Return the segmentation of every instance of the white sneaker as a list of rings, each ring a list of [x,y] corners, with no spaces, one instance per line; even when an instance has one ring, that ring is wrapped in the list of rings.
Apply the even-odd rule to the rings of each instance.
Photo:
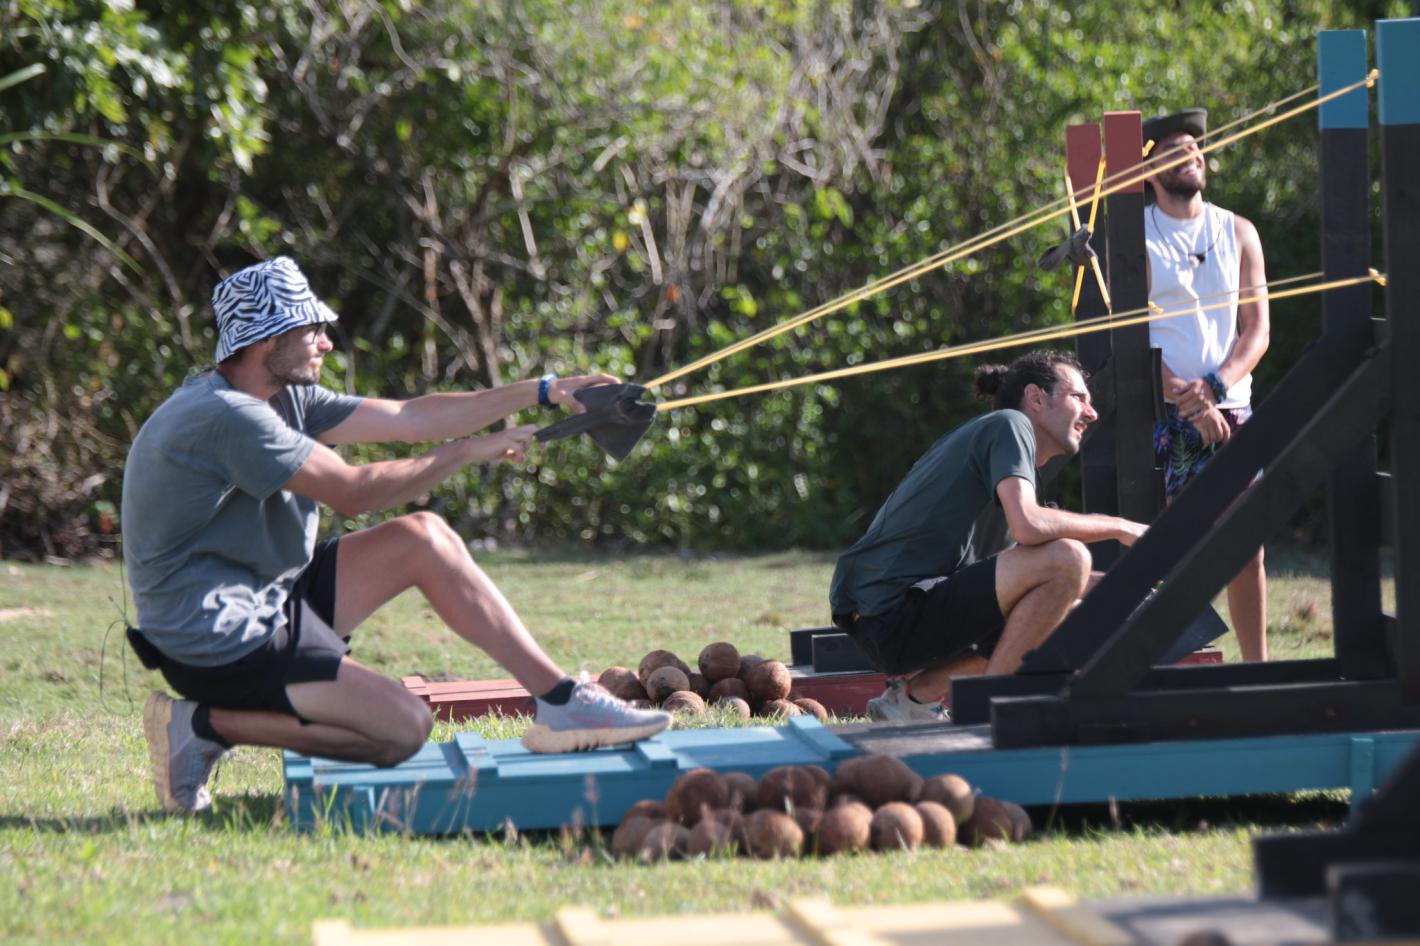
[[[950,722],[950,717],[940,703],[926,704],[916,702],[908,695],[906,681],[899,677],[888,681],[883,694],[867,701],[866,707],[868,717],[876,721],[909,722]]]
[[[536,753],[560,753],[633,742],[659,733],[670,725],[672,717],[665,711],[636,709],[613,695],[597,683],[584,679],[576,685],[568,702],[560,706],[549,704],[538,698],[535,702],[535,720],[521,740],[524,747]]]
[[[154,691],[144,707],[143,722],[153,773],[153,781],[159,804],[168,812],[199,812],[211,806],[211,798],[207,784],[213,769],[225,751],[220,745],[199,736],[192,730],[191,721],[197,704],[187,700],[173,700],[164,693]]]

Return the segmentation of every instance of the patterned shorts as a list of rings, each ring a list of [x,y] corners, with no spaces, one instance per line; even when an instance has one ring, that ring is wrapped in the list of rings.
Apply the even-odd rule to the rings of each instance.
[[[1220,443],[1205,445],[1198,430],[1180,414],[1174,404],[1166,404],[1167,415],[1164,421],[1155,423],[1154,442],[1156,456],[1164,469],[1166,497],[1171,500],[1207,463],[1226,444]],[[1253,415],[1250,407],[1220,410],[1230,430],[1234,432]]]

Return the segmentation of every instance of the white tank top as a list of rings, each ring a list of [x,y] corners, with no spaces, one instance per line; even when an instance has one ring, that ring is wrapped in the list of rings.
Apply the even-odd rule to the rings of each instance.
[[[1150,268],[1150,299],[1156,306],[1180,314],[1150,322],[1150,345],[1161,349],[1163,361],[1174,374],[1189,381],[1219,370],[1237,341],[1237,307],[1240,267],[1233,212],[1205,203],[1204,213],[1193,219],[1177,219],[1151,205],[1145,209],[1145,232]],[[1250,405],[1251,374],[1233,384],[1219,407],[1238,408]],[[1223,302],[1228,305],[1203,310]]]

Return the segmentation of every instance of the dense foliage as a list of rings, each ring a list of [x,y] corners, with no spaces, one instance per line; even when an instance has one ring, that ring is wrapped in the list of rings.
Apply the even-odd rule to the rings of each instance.
[[[401,396],[594,367],[645,380],[1058,197],[1064,125],[1119,108],[1154,112],[1202,102],[1223,122],[1313,83],[1315,31],[1404,13],[1403,3],[1264,0],[1129,6],[1025,0],[857,3],[839,0],[516,2],[376,0],[163,3],[134,0],[2,0],[0,33],[0,556],[84,555],[115,525],[125,445],[171,387],[210,357],[214,340],[207,298],[216,279],[260,256],[293,255],[342,317],[327,383],[356,393]],[[472,469],[430,497],[467,535],[727,547],[830,546],[850,539],[911,460],[939,433],[976,409],[966,393],[970,364],[957,361],[667,412],[630,460],[613,466],[589,444],[563,441],[542,451],[531,468]],[[1066,276],[1035,271],[1030,262],[1061,230],[1053,225],[667,385],[665,396],[732,388],[1067,320]],[[1274,278],[1317,269],[1315,119],[1308,115],[1216,155],[1210,197],[1258,222]],[[1316,300],[1277,304],[1263,391],[1317,331]],[[359,459],[390,455],[383,445],[352,452]]]

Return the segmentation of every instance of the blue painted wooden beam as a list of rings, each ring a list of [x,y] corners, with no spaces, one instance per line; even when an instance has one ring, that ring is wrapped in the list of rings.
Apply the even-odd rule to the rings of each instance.
[[[1027,804],[1043,804],[1247,794],[1355,786],[1362,794],[1381,779],[1420,737],[1416,731],[1014,750],[992,749],[987,727],[892,726],[870,725],[827,727],[803,716],[785,726],[671,731],[630,748],[561,755],[533,755],[514,740],[490,740],[464,733],[447,743],[431,743],[404,764],[386,769],[285,754],[285,800],[289,817],[300,829],[377,830],[425,834],[495,831],[509,820],[521,830],[552,829],[567,825],[613,826],[636,800],[663,797],[679,773],[702,766],[760,776],[779,764],[818,764],[831,771],[840,761],[863,752],[892,750],[923,776],[955,771],[987,794]]]

